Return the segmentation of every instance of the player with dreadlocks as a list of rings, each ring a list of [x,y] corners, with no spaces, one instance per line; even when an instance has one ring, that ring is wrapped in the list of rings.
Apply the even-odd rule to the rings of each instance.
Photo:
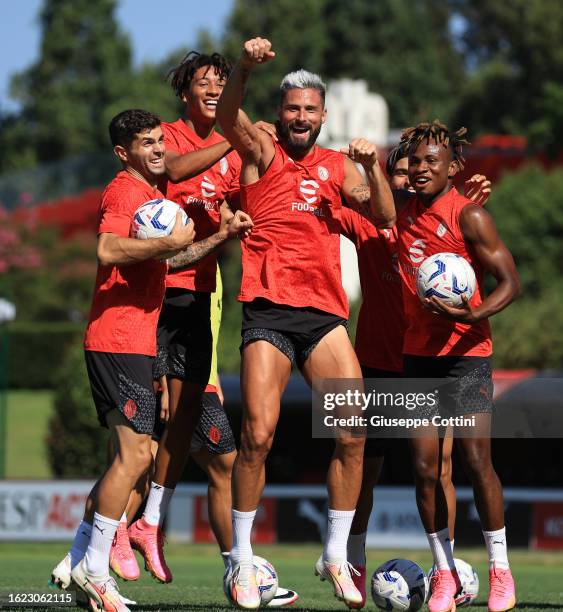
[[[403,363],[402,350],[405,325],[399,268],[397,264],[398,250],[398,237],[397,228],[383,229],[376,228],[368,219],[349,208],[342,208],[341,233],[353,242],[357,251],[362,300],[358,319],[355,342],[355,350],[367,385],[370,379],[396,379],[402,376]],[[352,573],[353,580],[362,595],[362,605],[366,603],[366,560],[365,549],[368,523],[373,504],[373,491],[379,479],[385,455],[393,447],[390,439],[368,438],[365,445],[362,485],[347,545],[347,559],[359,573]],[[408,151],[404,145],[398,145],[389,152],[386,163],[386,171],[391,189],[400,195],[408,197],[414,193],[408,178]],[[451,453],[453,440],[450,434],[445,440],[442,450],[441,480],[448,504],[448,521],[453,541],[456,499],[452,482]],[[473,202],[484,205],[490,194],[490,182],[482,175],[473,175],[465,184],[465,193]],[[400,214],[400,204],[396,210]]]
[[[474,416],[476,428],[455,428],[454,435],[464,467],[473,487],[475,503],[480,517],[490,562],[488,607],[490,612],[502,612],[515,607],[515,588],[507,557],[502,488],[491,461],[490,429],[492,412],[491,333],[488,318],[507,307],[519,295],[520,283],[512,256],[498,235],[493,219],[485,210],[460,194],[452,185],[452,179],[464,166],[463,146],[467,144],[465,127],[453,132],[441,122],[419,124],[404,131],[400,144],[408,150],[408,178],[416,193],[408,201],[398,216],[399,256],[406,324],[404,343],[404,375],[408,378],[448,379],[448,386],[440,386],[440,407],[448,409],[455,416]],[[431,612],[445,612],[455,609],[454,597],[460,586],[454,563],[447,522],[447,505],[440,478],[440,459],[444,442],[443,433],[431,426],[424,436],[411,438],[415,475],[417,503],[437,569],[432,579],[432,595],[428,604]],[[429,256],[442,252],[452,252],[462,256],[473,266],[478,281],[472,300],[464,299],[461,307],[450,306],[433,297],[422,302],[416,294],[416,276],[419,265]],[[484,273],[490,273],[496,280],[496,286],[490,294],[484,295]]]

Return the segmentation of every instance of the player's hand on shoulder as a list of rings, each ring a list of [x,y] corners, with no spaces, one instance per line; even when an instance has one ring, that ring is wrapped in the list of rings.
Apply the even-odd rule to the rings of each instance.
[[[363,138],[357,138],[352,140],[348,146],[340,149],[341,153],[345,154],[354,162],[360,164],[366,168],[370,168],[378,162],[378,153],[376,145]]]
[[[247,69],[251,69],[257,65],[265,63],[271,60],[275,57],[275,53],[272,49],[272,44],[268,39],[257,37],[246,41],[244,44],[241,56],[241,65]]]
[[[256,122],[255,121],[254,126],[271,137],[273,141],[277,142],[279,140],[276,126],[277,125],[260,120]]]
[[[432,312],[437,315],[443,316],[451,320],[468,324],[474,323],[478,321],[468,300],[466,296],[462,294],[461,298],[463,302],[462,306],[458,307],[452,306],[443,302],[435,297],[427,298],[423,299],[423,305]]]
[[[485,205],[491,193],[491,181],[487,180],[486,175],[474,174],[471,178],[466,181],[465,180],[464,189],[465,196],[470,199],[474,203],[483,206]]]
[[[183,224],[182,216],[179,210],[176,215],[176,222],[169,237],[172,243],[172,248],[179,250],[183,250],[193,243],[195,238],[195,232],[193,220],[189,219],[186,225]]]

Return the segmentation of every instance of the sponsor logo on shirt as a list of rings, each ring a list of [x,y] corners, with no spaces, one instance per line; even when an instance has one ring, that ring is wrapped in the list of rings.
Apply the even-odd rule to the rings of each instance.
[[[291,206],[291,210],[299,212],[305,212],[313,214],[319,217],[325,217],[324,211],[319,207],[306,202],[292,202]]]
[[[419,263],[425,258],[424,251],[427,245],[423,239],[416,239],[412,244],[409,249],[410,259],[415,263]]]
[[[218,210],[218,206],[216,201],[207,200],[190,195],[186,200],[186,204],[202,208],[207,211],[214,210]]]
[[[300,187],[300,191],[303,197],[308,204],[311,204],[317,201],[317,191],[320,187],[316,181],[312,180],[307,180],[305,179],[301,181]]]
[[[212,181],[204,174],[201,184],[201,190],[203,197],[214,197],[216,194],[216,188]]]

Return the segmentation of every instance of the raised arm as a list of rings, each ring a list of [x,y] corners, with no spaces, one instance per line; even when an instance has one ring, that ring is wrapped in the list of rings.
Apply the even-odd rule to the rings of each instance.
[[[187,225],[183,226],[181,214],[178,212],[176,216],[176,222],[170,235],[165,237],[142,240],[122,236],[109,232],[99,233],[97,245],[97,254],[98,262],[102,265],[129,265],[155,258],[160,259],[187,248],[193,242],[195,234],[193,221],[189,221]]]
[[[260,38],[255,38],[245,42],[241,56],[230,75],[219,99],[216,112],[216,117],[226,137],[243,161],[243,166],[241,177],[243,183],[255,182],[270,164],[274,154],[274,146],[271,138],[265,133],[255,127],[241,108],[247,82],[253,69],[258,65],[271,60],[275,55],[268,40]]]
[[[468,300],[464,298],[464,305],[458,308],[449,306],[433,298],[428,304],[433,310],[452,319],[466,323],[474,323],[487,318],[499,312],[508,306],[520,293],[520,279],[514,261],[510,252],[499,236],[491,215],[479,205],[467,205],[460,214],[460,228],[465,239],[473,248],[478,259],[485,269],[495,277],[497,285],[491,293],[487,295],[479,306],[472,308]]]
[[[165,153],[165,161],[167,176],[173,183],[177,183],[186,180],[203,172],[212,166],[228,153],[232,148],[229,142],[224,141],[196,151],[191,151],[184,154],[179,154],[174,151],[168,150]]]
[[[345,160],[345,170],[343,188],[343,195],[349,206],[367,218],[377,227],[386,228],[393,227],[396,218],[395,207],[392,193],[384,174],[379,164],[376,146],[364,139],[354,139],[349,146],[340,150],[349,157]],[[354,162],[360,163],[364,169],[368,180],[367,185],[362,177]]]

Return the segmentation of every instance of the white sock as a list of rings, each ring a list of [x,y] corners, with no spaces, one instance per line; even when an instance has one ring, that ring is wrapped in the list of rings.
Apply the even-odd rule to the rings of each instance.
[[[153,482],[151,482],[151,486],[144,513],[143,514],[143,518],[148,525],[158,526],[162,526],[168,507],[171,498],[175,490],[163,486]]]
[[[232,509],[233,540],[233,545],[230,554],[231,563],[234,565],[244,561],[252,562],[253,553],[251,543],[251,532],[254,519],[256,514],[256,510],[248,512],[242,512]]]
[[[347,559],[347,544],[349,535],[355,512],[355,510],[347,511],[339,510],[328,509],[328,524],[325,542],[323,550],[323,560],[327,560],[331,561]]]
[[[485,541],[489,557],[489,564],[491,569],[495,565],[501,569],[509,569],[509,564],[507,556],[507,543],[505,526],[504,528],[494,531],[483,531]]]
[[[91,574],[104,577],[109,575],[109,557],[111,547],[115,533],[119,524],[119,521],[95,513],[90,542],[85,555],[85,562],[86,570]]]
[[[221,552],[221,556],[226,570],[229,568],[231,563],[230,558],[230,552]]]
[[[126,523],[127,525],[127,516],[125,512],[124,511],[121,517],[120,522],[121,523]]]
[[[92,525],[83,520],[80,524],[75,535],[75,537],[69,553],[71,560],[71,570],[81,561],[85,554],[91,538],[92,530]]]
[[[364,532],[360,534],[350,534],[348,538],[347,547],[347,559],[354,567],[361,566],[366,566],[366,562],[365,547],[367,532]]]
[[[448,569],[453,570],[455,567],[452,548],[450,540],[448,527],[447,527],[440,531],[435,533],[426,533],[436,567],[439,569]]]
[[[452,554],[454,554],[454,547],[455,539],[451,539],[450,543],[451,545]]]

